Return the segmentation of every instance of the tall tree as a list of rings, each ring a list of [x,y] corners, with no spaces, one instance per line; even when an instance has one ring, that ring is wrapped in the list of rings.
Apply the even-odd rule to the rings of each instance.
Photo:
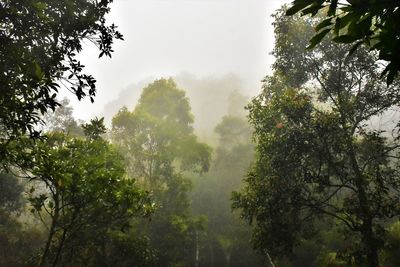
[[[214,130],[219,137],[219,143],[215,150],[212,162],[211,167],[208,173],[201,177],[194,176],[193,180],[194,186],[191,195],[193,213],[199,214],[203,214],[207,216],[207,225],[205,236],[202,240],[201,244],[200,259],[200,266],[216,267],[217,266],[221,267],[228,266],[232,267],[245,266],[264,266],[262,259],[252,248],[250,241],[251,237],[251,228],[239,219],[238,213],[232,213],[230,200],[232,191],[240,189],[243,184],[242,179],[253,158],[254,151],[254,147],[251,141],[251,130],[249,124],[244,116],[240,116],[226,115]],[[232,98],[232,113],[237,114],[237,110],[244,109],[244,104],[240,101],[235,101],[241,98]]]
[[[27,133],[34,137],[39,135],[36,127],[41,121],[40,115],[56,108],[59,104],[56,97],[61,83],[80,99],[88,95],[93,103],[96,90],[94,77],[83,72],[84,67],[76,58],[76,54],[82,50],[81,41],[86,40],[94,43],[100,49],[100,56],[106,55],[111,56],[113,39],[123,39],[114,25],[107,25],[105,17],[109,10],[109,5],[113,0],[93,1],[89,0],[79,1],[69,1],[47,0],[36,1],[30,0],[15,1],[11,0],[0,0],[0,7],[0,135],[0,163],[12,157],[12,151],[8,147],[9,141]]]
[[[384,243],[384,222],[400,215],[398,203],[400,199],[400,180],[398,171],[399,141],[397,127],[387,131],[376,129],[368,125],[372,118],[400,104],[400,88],[397,83],[387,87],[379,78],[376,58],[367,51],[359,48],[351,57],[345,58],[348,46],[336,45],[326,40],[314,50],[303,53],[297,57],[304,64],[301,68],[285,66],[286,71],[282,72],[281,58],[277,58],[274,74],[265,80],[263,92],[250,103],[250,122],[254,126],[257,155],[256,162],[247,175],[246,186],[242,192],[234,194],[234,207],[242,209],[242,216],[251,222],[255,222],[254,238],[255,246],[262,251],[266,250],[275,254],[289,254],[301,238],[307,238],[313,223],[327,217],[333,218],[347,229],[347,237],[353,237],[353,243],[345,252],[360,265],[366,263],[372,267],[379,267],[379,253]],[[303,19],[285,17],[282,9],[276,15],[276,31],[284,30],[289,35],[278,34],[275,51],[278,55],[293,54],[300,45],[292,46],[285,38],[303,41],[301,28],[306,32],[312,32],[311,26]]]
[[[44,114],[43,119],[44,122],[43,131],[47,132],[54,131],[59,132],[63,132],[69,135],[74,136],[84,136],[82,127],[80,127],[79,123],[73,116],[73,109],[70,104],[70,101],[66,98],[62,99],[64,100],[59,101],[60,105],[55,111]]]
[[[151,203],[146,192],[138,188],[134,180],[128,179],[125,174],[123,158],[112,145],[98,136],[105,131],[101,120],[93,120],[91,124],[86,125],[87,139],[73,138],[62,133],[55,132],[48,135],[46,139],[39,141],[29,141],[30,146],[22,148],[29,150],[34,163],[27,174],[32,186],[29,192],[29,201],[32,207],[32,212],[38,215],[48,230],[48,237],[38,266],[55,266],[62,261],[79,267],[85,260],[80,253],[88,243],[94,242],[96,238],[106,237],[107,231],[114,229],[123,230],[128,227],[133,217],[147,215],[151,209]],[[81,237],[93,232],[97,233],[86,240]]]
[[[113,139],[125,156],[130,174],[134,177],[151,192],[158,208],[149,226],[150,239],[159,252],[160,258],[157,266],[172,266],[177,263],[190,265],[190,261],[194,262],[195,254],[193,250],[195,246],[194,241],[195,232],[199,225],[195,219],[190,217],[187,194],[190,189],[190,181],[184,175],[188,172],[203,172],[208,170],[210,157],[210,148],[206,145],[197,141],[197,138],[193,131],[193,117],[190,111],[190,105],[184,91],[180,90],[172,79],[160,79],[148,85],[143,91],[138,104],[132,112],[125,108],[121,109],[113,119]]]
[[[30,258],[43,243],[43,238],[44,236],[38,227],[26,223],[32,218],[26,212],[26,206],[27,202],[24,196],[24,187],[25,183],[12,174],[8,173],[4,170],[0,170],[0,266],[5,266],[14,267],[25,266],[26,261]]]

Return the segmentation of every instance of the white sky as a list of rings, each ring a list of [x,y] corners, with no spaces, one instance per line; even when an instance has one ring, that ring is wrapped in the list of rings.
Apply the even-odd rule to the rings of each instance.
[[[287,0],[115,0],[111,7],[111,12],[108,18],[108,22],[115,23],[123,34],[125,41],[117,41],[114,47],[114,52],[111,59],[106,58],[98,59],[98,51],[89,43],[84,46],[80,59],[86,67],[86,71],[94,76],[98,80],[97,87],[98,92],[94,104],[90,104],[88,99],[81,102],[72,101],[76,117],[86,120],[96,115],[101,115],[104,105],[116,98],[121,90],[130,84],[138,82],[149,77],[166,77],[178,74],[182,72],[188,72],[200,77],[209,76],[217,76],[232,72],[239,75],[249,89],[249,95],[255,95],[260,89],[260,81],[268,72],[273,59],[269,54],[274,44],[271,14],[284,3],[291,2]]]

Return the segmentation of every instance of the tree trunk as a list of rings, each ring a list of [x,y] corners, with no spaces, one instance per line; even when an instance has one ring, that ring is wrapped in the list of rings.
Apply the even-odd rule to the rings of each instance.
[[[199,252],[198,237],[198,233],[196,229],[195,234],[196,249],[195,252],[195,267],[198,267],[199,265]]]
[[[269,254],[267,250],[264,250],[265,253],[267,257],[269,263],[271,267],[276,267],[272,260],[272,259]]]
[[[64,229],[60,242],[58,247],[56,256],[53,262],[53,267],[57,266],[58,261],[60,258],[61,253],[65,240],[67,232],[67,231],[68,230]]]
[[[42,256],[40,260],[38,265],[39,267],[43,267],[45,265],[49,252],[53,237],[56,231],[56,224],[58,223],[59,211],[59,203],[57,194],[54,198],[55,205],[55,209],[50,228],[48,237],[46,243],[44,251]]]
[[[350,161],[355,175],[355,184],[357,188],[358,192],[357,193],[360,204],[361,217],[363,221],[361,232],[363,239],[364,244],[367,249],[367,255],[368,265],[371,267],[379,267],[379,259],[377,242],[373,232],[371,212],[369,207],[370,207],[368,196],[366,188],[367,187],[366,180],[362,172],[359,167],[353,145],[350,138],[348,138],[347,143],[349,150]]]
[[[231,252],[230,251],[226,254],[226,258],[227,266],[229,267],[230,266],[231,258]]]
[[[379,255],[378,251],[377,241],[374,235],[372,225],[372,219],[368,218],[369,219],[366,219],[363,225],[365,231],[361,234],[364,236],[363,241],[367,249],[367,255],[368,265],[371,267],[379,267]]]
[[[368,253],[367,257],[369,264],[370,267],[379,267],[379,258],[378,251],[375,247],[374,249],[370,249],[370,251]]]

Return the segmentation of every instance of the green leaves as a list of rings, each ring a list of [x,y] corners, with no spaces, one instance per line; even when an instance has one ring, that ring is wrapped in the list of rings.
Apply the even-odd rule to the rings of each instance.
[[[387,87],[379,76],[380,65],[376,62],[377,58],[363,47],[356,50],[361,44],[368,44],[362,37],[364,31],[369,27],[370,15],[340,15],[342,19],[327,18],[318,23],[318,17],[311,20],[317,24],[317,33],[309,38],[314,33],[310,20],[299,17],[285,17],[278,11],[274,25],[276,38],[274,73],[265,79],[262,93],[253,99],[248,108],[250,122],[254,129],[254,139],[256,143],[256,158],[245,179],[245,188],[233,195],[233,208],[241,210],[241,216],[253,226],[253,244],[261,252],[267,251],[276,256],[293,254],[299,244],[312,238],[309,231],[319,222],[326,223],[325,218],[346,229],[346,242],[357,233],[361,244],[351,251],[343,252],[350,256],[357,255],[367,259],[365,249],[379,253],[385,243],[382,227],[394,216],[399,216],[399,211],[396,207],[400,196],[399,192],[392,190],[400,181],[397,170],[400,163],[396,153],[400,139],[396,139],[396,125],[386,127],[386,131],[374,131],[369,122],[400,104],[400,89],[396,86]],[[382,75],[387,75],[388,83],[396,83],[391,73],[393,65],[388,64]],[[329,41],[321,41],[334,30],[337,22],[337,35],[331,38],[340,44]],[[310,38],[312,51],[303,49]],[[371,246],[368,236],[378,241]],[[366,231],[365,221],[371,225]],[[395,133],[394,138],[386,138]],[[363,265],[356,260],[355,265]]]
[[[331,4],[329,5],[329,9],[327,15],[330,16],[334,16],[336,13],[338,2],[338,0],[331,0]]]
[[[115,134],[114,138],[116,143],[120,145],[122,150],[126,147],[131,147],[131,150],[125,151],[138,161],[133,165],[146,165],[153,161],[158,162],[163,162],[164,168],[159,169],[158,175],[162,176],[164,171],[177,168],[181,171],[197,171],[202,172],[207,171],[210,159],[210,148],[206,145],[199,142],[193,132],[193,116],[190,111],[190,105],[188,99],[185,95],[184,91],[178,89],[175,83],[172,79],[161,79],[155,81],[144,88],[138,104],[133,112],[129,112],[126,108],[122,109],[113,119],[113,129]],[[143,172],[142,168],[132,175],[145,176],[149,174]],[[159,177],[153,177],[155,180]],[[154,173],[152,169],[150,173]]]
[[[102,138],[100,137],[106,133],[106,128],[104,124],[104,117],[100,118],[100,119],[96,117],[95,119],[91,119],[90,123],[84,124],[82,126],[85,136],[89,139],[87,140],[96,140]]]
[[[309,48],[313,48],[324,39],[327,33],[324,28],[329,27],[334,33],[332,40],[336,42],[345,44],[356,43],[352,48],[358,47],[360,41],[379,53],[379,59],[387,61],[390,66],[388,71],[382,73],[382,77],[387,75],[386,80],[388,85],[392,84],[400,71],[400,49],[394,44],[398,44],[398,22],[400,19],[399,2],[393,1],[383,4],[378,4],[374,1],[350,1],[350,5],[342,5],[338,7],[338,0],[294,0],[292,5],[286,12],[286,16],[292,16],[301,11],[302,15],[310,14],[313,16],[325,7],[330,6],[326,15],[327,18],[316,26],[317,33],[310,41]],[[354,50],[348,53],[352,54]]]
[[[38,80],[41,80],[43,78],[44,74],[39,64],[36,61],[34,62],[35,74]]]
[[[311,0],[296,0],[292,2],[292,7],[291,7],[286,11],[286,15],[289,16],[293,15],[307,7],[314,1]]]
[[[191,113],[189,101],[183,90],[179,89],[172,79],[161,79],[153,82],[144,88],[137,105],[133,111],[123,108],[113,117],[113,141],[123,154],[128,164],[129,174],[133,177],[137,178],[140,184],[152,193],[157,208],[151,222],[146,228],[146,232],[156,249],[160,251],[159,266],[172,265],[185,261],[185,249],[193,247],[192,238],[196,230],[190,220],[191,216],[189,208],[190,204],[188,197],[188,193],[191,188],[191,182],[185,175],[195,172],[201,173],[207,171],[210,165],[211,153],[210,147],[198,141],[193,129],[193,117]],[[163,232],[160,236],[160,228]]]
[[[364,42],[360,41],[358,42],[352,46],[352,47],[349,51],[348,56],[351,56],[357,49],[361,44],[364,44],[362,43]]]
[[[327,18],[329,19],[326,19],[317,24],[316,28],[315,29],[317,32],[324,28],[332,25],[333,24],[332,20],[333,21],[331,18]]]
[[[341,36],[337,36],[332,39],[334,41],[340,43],[348,44],[352,43],[357,40],[359,39],[356,36],[352,35],[339,35]]]
[[[33,186],[29,192],[29,201],[35,212],[41,217],[46,213],[51,219],[53,233],[67,230],[75,234],[67,236],[65,245],[63,239],[59,240],[57,236],[48,233],[52,243],[67,246],[71,244],[78,238],[80,234],[84,236],[88,232],[100,232],[128,227],[134,217],[147,217],[154,209],[152,203],[147,192],[139,189],[135,181],[126,177],[123,157],[107,142],[100,138],[90,139],[73,138],[62,133],[53,132],[44,139],[33,142],[32,139],[24,149],[30,150],[32,159],[35,163],[34,167],[29,171],[35,186],[41,185],[45,190],[36,190]],[[86,240],[83,242],[95,241],[96,237],[90,237],[94,240]],[[102,119],[96,122],[102,124]]]
[[[332,30],[330,29],[324,29],[316,35],[310,40],[310,43],[308,47],[307,45],[307,49],[313,49],[316,45],[320,43],[323,38]]]
[[[385,76],[387,73],[387,86],[391,85],[398,74],[397,68],[393,63],[389,63],[385,68],[381,75],[381,77]]]
[[[84,73],[84,67],[76,59],[77,53],[82,50],[81,38],[97,38],[100,52],[111,56],[113,40],[122,38],[115,25],[107,26],[105,17],[108,12],[111,0],[95,1],[88,0],[72,1],[34,0],[36,1],[7,1],[1,4],[0,18],[2,30],[0,52],[1,56],[0,73],[0,82],[1,86],[0,95],[0,117],[1,125],[4,134],[0,141],[0,147],[6,148],[5,144],[9,141],[18,138],[22,135],[28,134],[35,138],[39,137],[38,125],[44,122],[38,112],[44,114],[60,105],[55,98],[58,92],[59,86],[57,82],[62,79],[67,79],[70,88],[81,101],[87,95],[92,102],[96,92],[95,79],[90,75]],[[8,151],[0,155],[0,163],[6,163],[10,160]]]
[[[41,1],[37,2],[36,2],[32,4],[36,9],[40,12],[44,11],[48,6],[48,4],[44,2],[39,2]]]

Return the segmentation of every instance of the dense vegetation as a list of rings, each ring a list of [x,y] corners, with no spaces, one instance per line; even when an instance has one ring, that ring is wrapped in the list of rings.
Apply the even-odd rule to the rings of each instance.
[[[303,239],[307,241],[333,223],[342,233],[338,241],[347,244],[339,249],[329,248],[342,262],[359,266],[380,266],[379,255],[385,246],[385,237],[388,225],[399,216],[399,161],[398,126],[393,124],[385,129],[373,123],[373,119],[398,106],[400,102],[400,94],[398,80],[388,86],[379,78],[379,67],[374,54],[360,48],[351,55],[346,56],[349,47],[325,40],[312,50],[305,50],[313,25],[319,22],[319,18],[311,19],[289,18],[282,10],[275,14],[275,29],[276,39],[274,73],[265,79],[263,92],[250,103],[250,123],[254,127],[257,153],[256,159],[246,178],[246,189],[234,195],[234,206],[241,209],[244,218],[255,223],[254,244],[261,251],[267,251],[275,256],[290,255]]]
[[[387,85],[393,83],[400,70],[400,30],[397,23],[400,19],[400,3],[396,0],[386,0],[382,1],[368,0],[364,1],[360,0],[350,0],[346,1],[334,0],[293,0],[291,8],[286,11],[286,15],[293,15],[299,12],[303,15],[311,15],[322,14],[326,17],[315,26],[316,33],[314,37],[310,39],[310,43],[309,47],[315,47],[329,33],[333,33],[330,38],[335,42],[345,44],[354,44],[347,49],[351,55],[361,45],[365,45],[368,49],[377,51],[378,55],[377,59],[387,61],[388,63],[382,73],[382,77],[387,74]]]
[[[95,79],[83,72],[83,66],[75,59],[84,38],[97,44],[102,54],[110,56],[113,39],[123,38],[113,25],[107,27],[105,19],[110,1],[0,1],[0,60],[2,69],[0,78],[0,266],[109,266],[166,267],[349,266],[392,267],[400,265],[400,154],[399,121],[395,118],[383,125],[379,124],[400,106],[400,87],[396,67],[400,63],[395,57],[383,58],[390,47],[375,46],[378,54],[361,46],[354,50],[342,36],[363,42],[396,35],[385,30],[393,20],[382,15],[378,6],[364,14],[357,13],[358,4],[337,8],[338,1],[330,1],[329,20],[316,16],[309,18],[293,14],[300,10],[314,14],[323,7],[324,1],[296,1],[288,12],[284,6],[274,14],[275,40],[273,73],[265,78],[261,94],[251,100],[242,94],[234,81],[203,82],[199,80],[194,88],[185,88],[171,78],[154,80],[144,87],[138,99],[124,99],[128,107],[119,106],[108,128],[103,118],[95,118],[88,122],[77,121],[68,100],[57,99],[57,92],[62,82],[80,99],[88,95],[92,101],[95,94]],[[361,23],[381,25],[381,30],[355,36],[352,27]],[[212,99],[224,99],[223,112],[206,106]],[[338,21],[348,17],[348,33],[343,35]],[[378,58],[388,59],[388,64],[382,68]],[[398,14],[399,9],[390,7],[385,12]],[[194,112],[202,121],[196,126]],[[385,81],[381,76],[381,72],[389,73]],[[313,50],[306,49],[311,39]],[[209,115],[216,127],[210,127]],[[335,13],[337,9],[351,15]],[[315,37],[315,27],[321,31]]]
[[[14,144],[14,149],[21,152],[21,157],[16,165],[11,169],[15,176],[3,172],[2,189],[8,192],[3,198],[5,239],[1,247],[5,249],[22,238],[26,231],[33,237],[25,241],[28,253],[4,257],[4,263],[9,266],[32,265],[51,266],[109,266],[115,262],[120,266],[262,266],[262,260],[252,251],[249,241],[250,228],[230,213],[230,192],[240,188],[241,178],[252,158],[253,148],[250,142],[251,131],[243,115],[227,114],[215,130],[220,137],[220,144],[213,156],[211,147],[198,141],[192,126],[193,122],[189,101],[184,91],[178,88],[172,79],[159,79],[144,88],[140,100],[132,112],[124,107],[114,116],[111,130],[106,130],[102,119],[94,119],[90,123],[79,126],[72,116],[72,110],[67,100],[59,101],[64,104],[54,113],[45,115],[46,126],[44,138],[37,140],[22,138]],[[233,91],[232,104],[242,109],[246,98]],[[5,232],[12,227],[16,232]],[[105,137],[110,136],[111,143]],[[37,227],[33,228],[34,221]]]

